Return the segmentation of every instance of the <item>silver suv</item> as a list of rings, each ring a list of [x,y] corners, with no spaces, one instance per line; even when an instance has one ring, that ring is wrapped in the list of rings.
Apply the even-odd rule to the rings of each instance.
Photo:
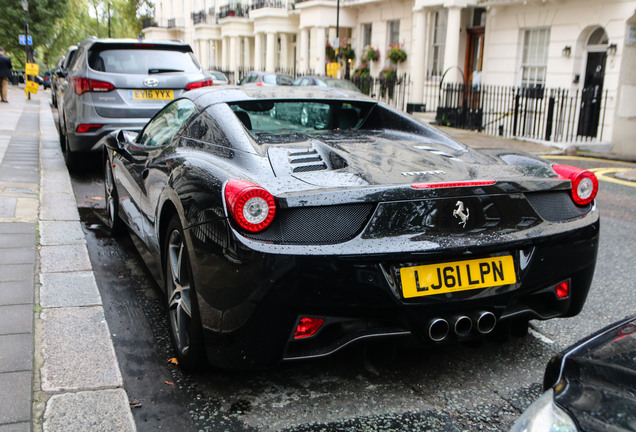
[[[167,103],[179,97],[188,90],[212,85],[212,79],[207,77],[189,45],[182,42],[124,40],[88,38],[79,45],[74,61],[66,72],[68,84],[63,90],[63,97],[58,98],[59,126],[62,144],[68,168],[75,168],[78,164],[81,153],[98,150],[95,145],[101,137],[116,129],[141,130],[148,120]]]

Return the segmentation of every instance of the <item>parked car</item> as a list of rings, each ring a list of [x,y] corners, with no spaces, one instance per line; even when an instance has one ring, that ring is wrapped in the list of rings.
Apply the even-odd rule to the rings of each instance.
[[[43,85],[44,89],[47,89],[51,87],[51,80],[52,72],[50,71],[46,71],[43,76],[42,78],[43,80]]]
[[[569,432],[584,431],[588,432],[601,431],[636,431],[636,315],[619,321],[580,341],[552,358],[546,369],[543,385],[545,393],[526,410],[512,428],[512,432],[558,431]]]
[[[321,86],[325,86],[355,91],[358,92],[360,91],[351,81],[343,79],[337,79],[329,77],[319,76],[303,76],[296,79],[291,85],[298,86],[310,86],[314,85]]]
[[[59,59],[54,70],[53,80],[51,84],[52,88],[52,102],[53,106],[58,107],[58,102],[63,96],[63,90],[68,86],[68,82],[66,76],[68,69],[72,64],[77,53],[78,46],[74,45],[69,47],[65,55]]]
[[[241,79],[238,84],[244,86],[263,86],[286,85],[291,85],[293,81],[292,76],[287,74],[279,73],[261,72],[254,71],[249,73]]]
[[[75,167],[81,154],[99,149],[94,146],[101,137],[116,129],[140,130],[150,118],[168,102],[180,97],[187,90],[213,85],[211,78],[207,77],[189,45],[182,42],[163,42],[88,38],[79,45],[76,57],[65,77],[71,84],[62,89],[63,98],[58,98],[61,138],[67,164],[71,169]]]
[[[227,77],[223,72],[217,71],[208,71],[207,74],[212,80],[213,85],[217,86],[218,85],[228,85],[229,81]]]
[[[433,344],[481,338],[498,327],[527,328],[528,320],[578,315],[586,300],[595,267],[599,236],[599,212],[594,200],[599,183],[593,173],[579,168],[553,164],[534,156],[509,150],[474,150],[411,117],[359,93],[325,87],[206,88],[187,93],[161,110],[138,134],[122,130],[105,136],[105,192],[109,228],[115,232],[124,225],[140,239],[151,270],[166,293],[171,338],[181,367],[196,368],[205,354],[212,365],[229,368],[254,368],[274,365],[280,361],[327,356],[354,342],[372,338],[403,337]],[[270,112],[298,102],[323,106],[328,112],[327,121],[305,124],[273,118]]]

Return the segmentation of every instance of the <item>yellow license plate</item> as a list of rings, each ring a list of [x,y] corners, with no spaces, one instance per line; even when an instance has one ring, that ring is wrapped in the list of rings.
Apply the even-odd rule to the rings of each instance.
[[[504,256],[444,263],[401,268],[400,275],[402,285],[403,297],[408,298],[447,293],[505,285],[516,283],[516,278],[514,262],[511,255]]]
[[[170,100],[174,99],[174,94],[173,90],[157,89],[152,90],[131,90],[131,96],[133,100]]]

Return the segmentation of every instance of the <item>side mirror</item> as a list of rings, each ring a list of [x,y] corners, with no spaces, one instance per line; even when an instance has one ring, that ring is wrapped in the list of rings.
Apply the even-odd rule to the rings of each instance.
[[[60,78],[62,78],[66,77],[67,74],[66,73],[64,70],[65,69],[59,69],[55,71],[55,75]]]
[[[138,163],[142,162],[146,158],[139,159],[134,156],[148,156],[145,152],[137,152],[133,155],[130,148],[135,139],[137,136],[137,132],[122,130],[120,130],[115,133],[111,133],[103,140],[104,146],[112,150],[129,162]]]

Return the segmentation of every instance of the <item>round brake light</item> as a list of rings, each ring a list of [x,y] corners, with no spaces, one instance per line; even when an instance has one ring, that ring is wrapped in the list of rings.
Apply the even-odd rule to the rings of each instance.
[[[225,187],[225,197],[229,213],[242,229],[252,232],[262,231],[270,225],[275,215],[276,210],[276,206],[274,198],[269,192],[260,186],[245,180],[233,179],[228,182]]]
[[[598,180],[594,173],[587,170],[566,165],[553,165],[554,171],[558,173],[561,178],[568,179],[572,182],[571,191],[572,198],[577,205],[585,205],[591,202],[596,197],[598,190]]]

